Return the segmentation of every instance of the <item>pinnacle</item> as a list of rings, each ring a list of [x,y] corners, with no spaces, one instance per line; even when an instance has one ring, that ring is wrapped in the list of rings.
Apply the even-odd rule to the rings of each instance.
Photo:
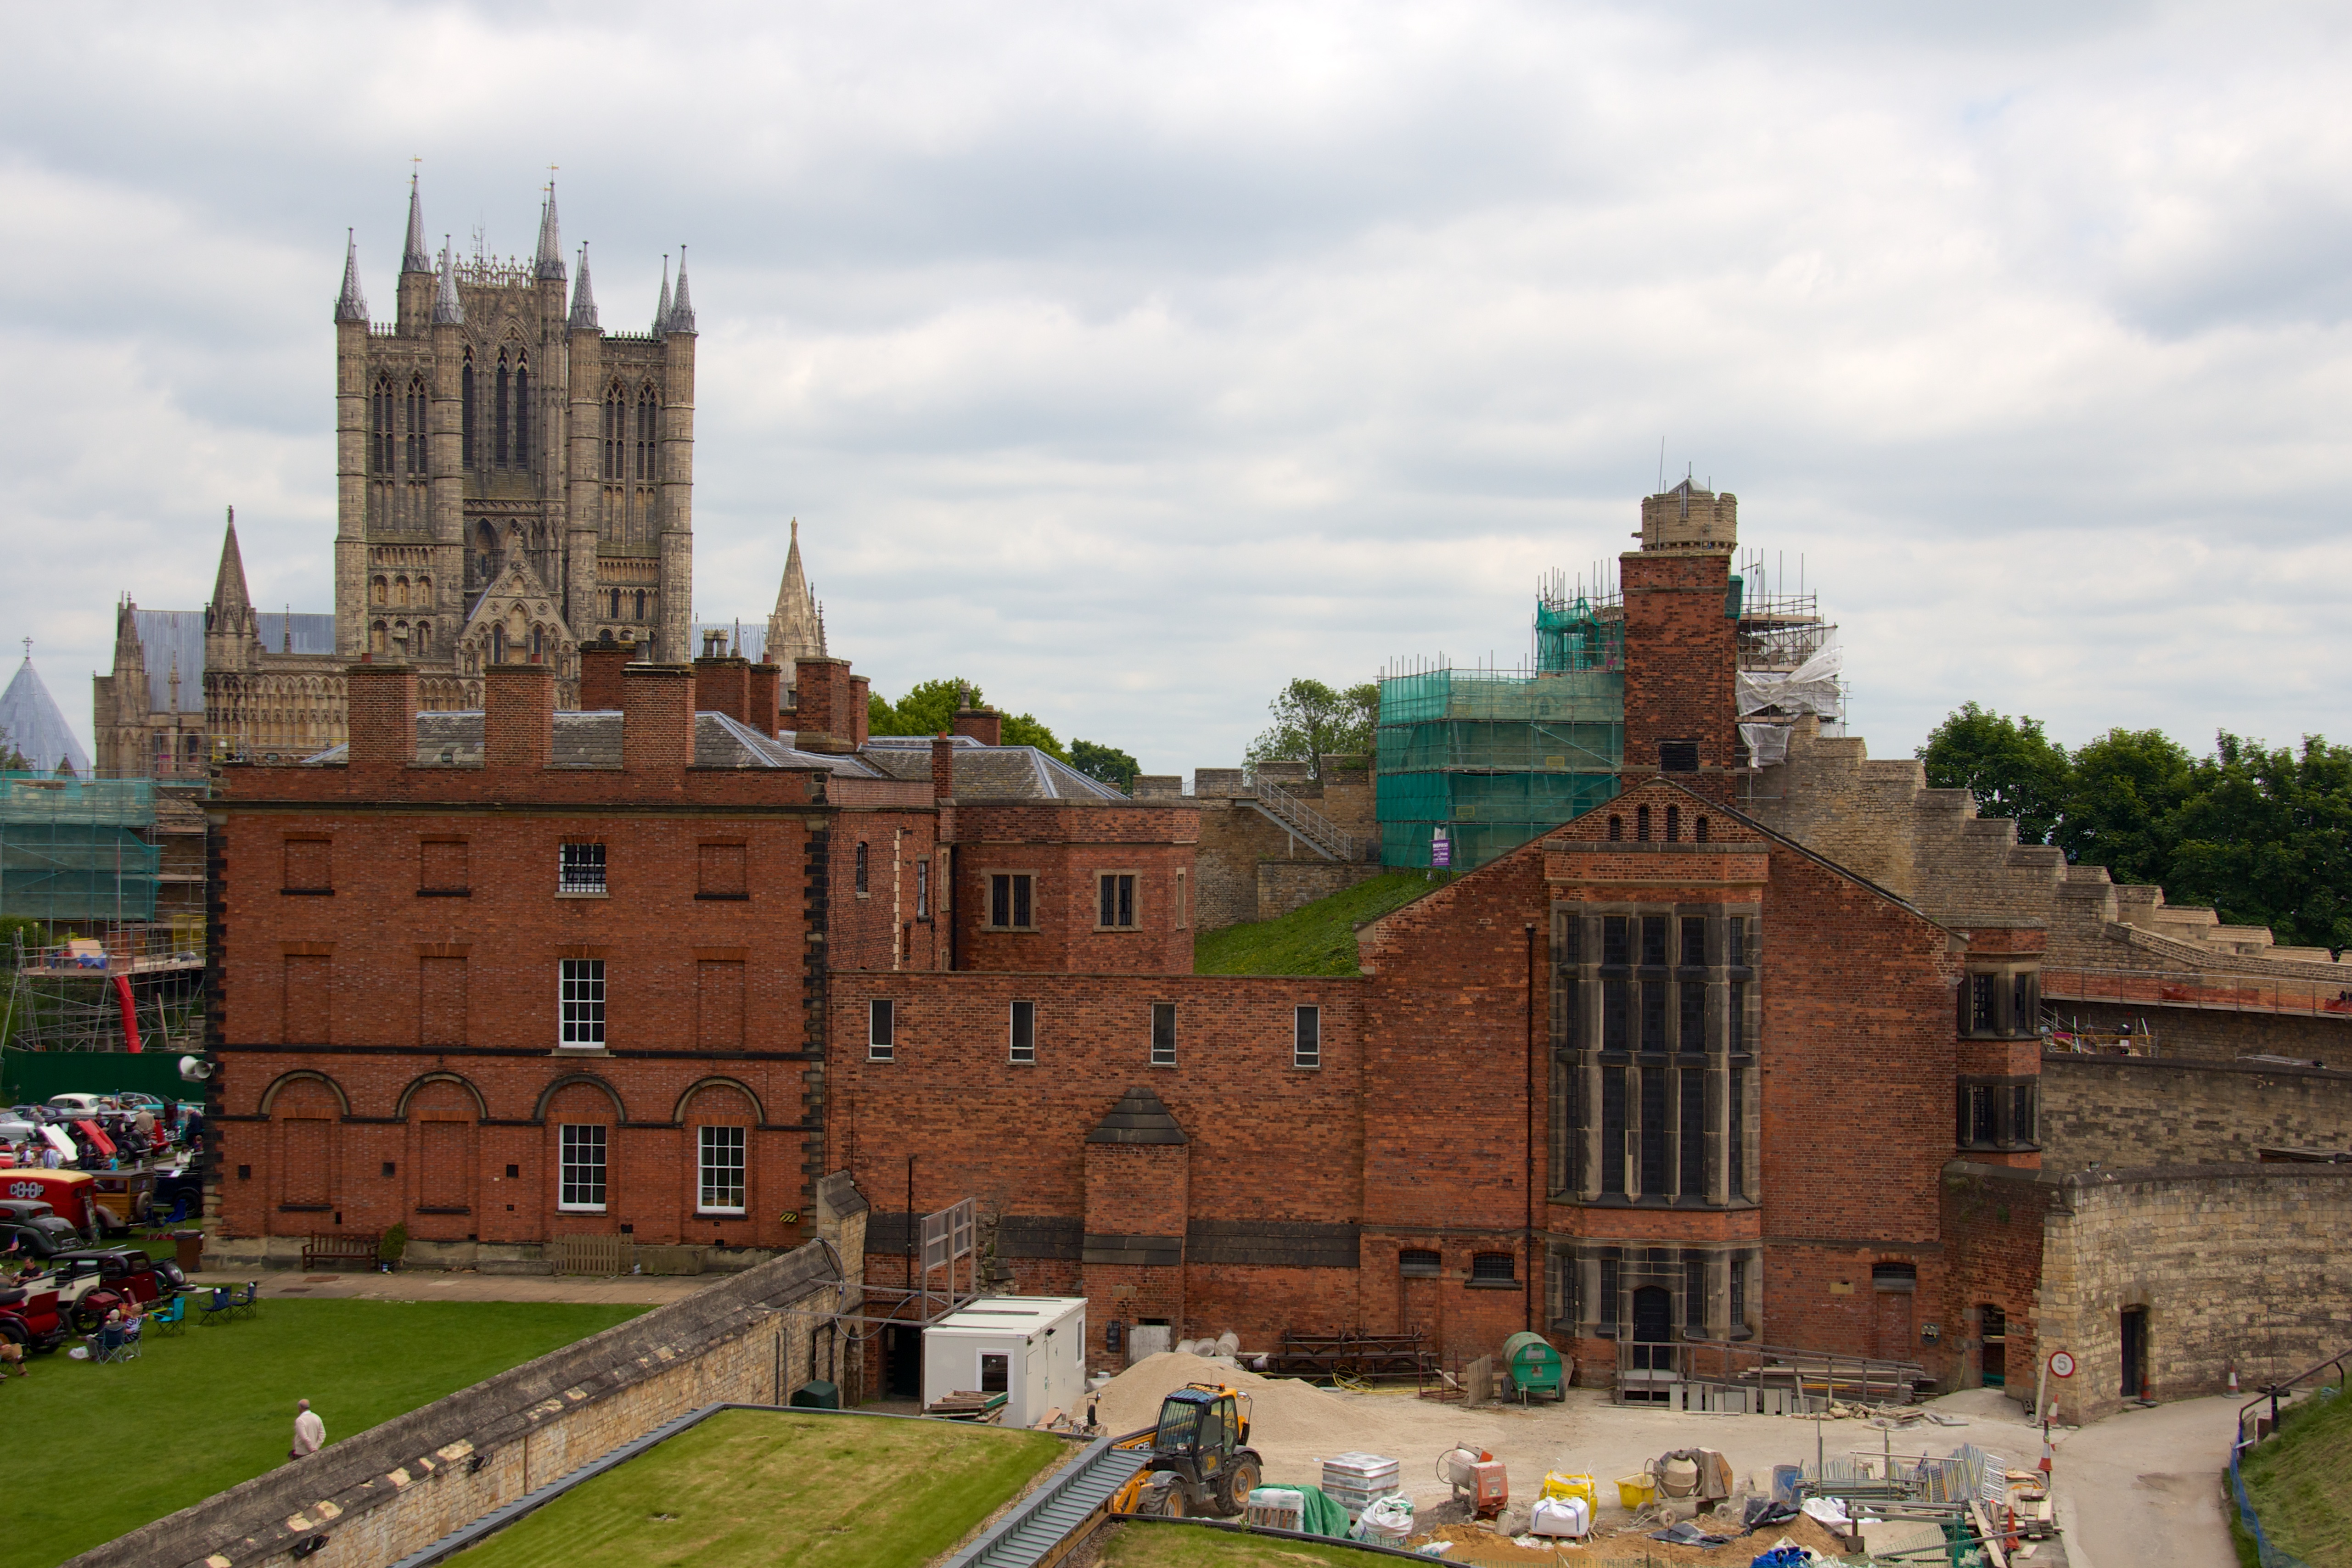
[[[462,324],[464,320],[463,307],[457,290],[453,261],[446,235],[440,263],[438,287],[433,311],[433,324]]]
[[[535,276],[541,279],[562,280],[565,271],[561,254],[560,229],[553,183],[550,182],[542,209],[535,264]]]
[[[335,308],[334,319],[338,323],[365,323],[368,319],[367,306],[361,287],[356,261],[355,231],[347,231],[347,256],[341,294]]]
[[[402,269],[403,273],[433,271],[433,262],[426,246],[417,178],[413,172],[404,250]]]
[[[694,336],[697,330],[694,312],[689,299],[685,255],[685,246],[681,244],[677,280],[675,297],[667,313],[666,329],[670,332]]]
[[[591,282],[586,244],[581,246],[578,279],[574,287],[568,327],[571,330],[599,330],[599,322]]]
[[[655,336],[659,337],[666,333],[672,309],[668,268],[668,258],[665,254],[661,289],[652,329]]]

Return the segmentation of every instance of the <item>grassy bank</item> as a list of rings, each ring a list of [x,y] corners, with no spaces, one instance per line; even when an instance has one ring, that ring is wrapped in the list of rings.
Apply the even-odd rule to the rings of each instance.
[[[29,1375],[0,1387],[0,1418],[18,1438],[9,1465],[0,1568],[45,1568],[286,1462],[297,1399],[310,1398],[333,1442],[639,1314],[643,1307],[541,1303],[268,1300],[254,1319],[208,1328],[191,1323],[177,1335],[151,1337],[134,1363],[100,1365],[57,1353],[28,1357]]]
[[[2279,1436],[2246,1452],[2241,1467],[2250,1499],[2273,1545],[2301,1558],[2311,1568],[2352,1568],[2352,1397],[2314,1398],[2288,1411]]]
[[[1447,873],[1440,873],[1434,882],[1423,872],[1387,873],[1269,921],[1248,923],[1199,935],[1195,941],[1195,973],[1231,975],[1352,975],[1359,971],[1354,927],[1387,914],[1441,885]]]

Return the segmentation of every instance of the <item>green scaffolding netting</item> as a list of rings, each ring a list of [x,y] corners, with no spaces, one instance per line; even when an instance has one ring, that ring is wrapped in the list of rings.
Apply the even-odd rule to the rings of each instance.
[[[161,851],[140,835],[154,824],[153,783],[144,779],[69,779],[11,771],[0,774],[0,914],[53,920],[152,920]]]
[[[1622,754],[1623,675],[1620,669],[1592,667],[1513,674],[1439,670],[1383,680],[1377,744],[1376,814],[1381,827],[1384,863],[1393,867],[1427,867],[1434,831],[1443,824],[1452,843],[1454,869],[1472,869],[1613,797]]]

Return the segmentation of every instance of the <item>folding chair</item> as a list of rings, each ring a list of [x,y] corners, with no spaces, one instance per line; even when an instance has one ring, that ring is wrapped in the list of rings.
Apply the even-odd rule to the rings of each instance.
[[[233,1293],[227,1287],[211,1287],[200,1307],[199,1326],[213,1326],[232,1321]]]
[[[134,1359],[138,1356],[136,1326],[109,1323],[101,1328],[92,1345],[94,1362],[99,1364],[121,1363]]]
[[[146,1315],[144,1322],[152,1325],[159,1333],[177,1334],[184,1326],[188,1298],[184,1295],[175,1295],[168,1305],[158,1308]]]
[[[248,1282],[241,1293],[232,1290],[230,1293],[229,1311],[233,1316],[257,1317],[258,1280]]]

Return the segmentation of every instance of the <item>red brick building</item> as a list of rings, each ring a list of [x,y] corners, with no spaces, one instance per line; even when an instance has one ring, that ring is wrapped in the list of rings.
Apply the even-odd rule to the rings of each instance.
[[[215,808],[214,1042],[221,1246],[282,1254],[306,1231],[408,1226],[451,1259],[516,1259],[571,1230],[761,1249],[801,1239],[818,1174],[846,1169],[870,1198],[867,1278],[890,1285],[913,1215],[976,1197],[987,1270],[1023,1291],[1087,1295],[1095,1364],[1116,1362],[1140,1326],[1270,1344],[1285,1331],[1424,1331],[1449,1355],[1478,1354],[1528,1327],[1572,1350],[1591,1380],[1666,1365],[1682,1346],[1771,1343],[1914,1361],[1952,1374],[1963,1301],[2032,1319],[2031,1270],[1956,1280],[1938,1196],[1945,1162],[2035,1165],[2035,932],[1957,929],[1736,810],[1729,515],[1646,502],[1643,549],[1626,555],[1626,760],[1617,799],[1365,928],[1358,976],[1229,977],[1191,973],[1197,807],[1181,798],[1125,799],[1027,748],[1002,747],[987,713],[935,739],[866,737],[864,684],[833,658],[799,662],[795,709],[777,717],[780,670],[718,657],[678,667],[630,664],[626,649],[583,648],[581,712],[555,713],[544,669],[493,669],[484,714],[418,714],[410,671],[353,666],[350,751],[306,768],[229,768]]]

